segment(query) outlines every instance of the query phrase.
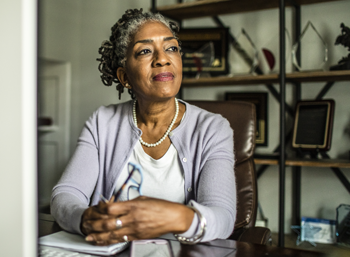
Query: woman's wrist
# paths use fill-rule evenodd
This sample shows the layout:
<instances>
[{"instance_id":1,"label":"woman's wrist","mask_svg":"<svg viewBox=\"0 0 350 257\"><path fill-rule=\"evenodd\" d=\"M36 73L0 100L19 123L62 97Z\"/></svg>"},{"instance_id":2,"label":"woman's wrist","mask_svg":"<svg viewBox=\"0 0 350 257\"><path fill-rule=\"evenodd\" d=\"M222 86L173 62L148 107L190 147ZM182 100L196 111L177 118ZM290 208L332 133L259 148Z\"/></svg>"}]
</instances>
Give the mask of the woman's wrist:
<instances>
[{"instance_id":1,"label":"woman's wrist","mask_svg":"<svg viewBox=\"0 0 350 257\"><path fill-rule=\"evenodd\" d=\"M170 221L173 227L172 230L171 228L172 233L179 234L185 233L190 227L192 223L194 216L194 212L192 209L185 205L179 204L178 207L179 207L177 211L178 215L173 217L171 221Z\"/></svg>"},{"instance_id":2,"label":"woman's wrist","mask_svg":"<svg viewBox=\"0 0 350 257\"><path fill-rule=\"evenodd\" d=\"M198 221L196 223L196 228L194 233L189 237L186 235L184 235L185 233L180 234L176 233L174 235L181 243L188 244L195 244L201 241L204 236L206 230L206 226L207 226L205 217L194 207L193 206L189 206L195 213L195 217L199 218L198 219Z\"/></svg>"}]
</instances>

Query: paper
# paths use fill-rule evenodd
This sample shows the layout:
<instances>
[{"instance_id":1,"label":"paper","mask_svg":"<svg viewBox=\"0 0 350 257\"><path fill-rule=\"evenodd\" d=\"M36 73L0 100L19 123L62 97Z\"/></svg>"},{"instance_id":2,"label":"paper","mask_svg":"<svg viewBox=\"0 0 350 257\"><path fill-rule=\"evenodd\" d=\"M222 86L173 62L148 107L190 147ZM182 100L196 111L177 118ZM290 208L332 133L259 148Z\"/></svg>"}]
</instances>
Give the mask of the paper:
<instances>
[{"instance_id":1,"label":"paper","mask_svg":"<svg viewBox=\"0 0 350 257\"><path fill-rule=\"evenodd\" d=\"M61 231L56 233L52 234L39 238L39 244L42 245L62 248L68 250L84 253L88 253L102 255L106 256L115 254L122 251L130 245L127 242L115 244L107 246L95 246L84 240L86 239L80 235L74 234L69 233L65 231Z\"/></svg>"}]
</instances>

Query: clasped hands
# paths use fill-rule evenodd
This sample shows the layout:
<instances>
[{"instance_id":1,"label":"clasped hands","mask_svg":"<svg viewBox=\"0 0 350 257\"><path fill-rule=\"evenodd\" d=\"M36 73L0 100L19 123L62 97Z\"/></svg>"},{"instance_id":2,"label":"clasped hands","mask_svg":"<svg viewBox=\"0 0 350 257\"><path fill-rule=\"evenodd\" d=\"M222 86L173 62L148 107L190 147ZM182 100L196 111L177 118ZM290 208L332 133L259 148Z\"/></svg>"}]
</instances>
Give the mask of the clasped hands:
<instances>
[{"instance_id":1,"label":"clasped hands","mask_svg":"<svg viewBox=\"0 0 350 257\"><path fill-rule=\"evenodd\" d=\"M181 204L159 199L142 196L132 200L123 202L115 202L111 201L107 202L100 201L97 205L87 208L83 214L81 222L81 232L86 235L86 240L92 242L97 245L108 245L128 241L155 238L168 233L172 233L181 234L188 230L192 222L194 215L193 210Z\"/></svg>"}]
</instances>

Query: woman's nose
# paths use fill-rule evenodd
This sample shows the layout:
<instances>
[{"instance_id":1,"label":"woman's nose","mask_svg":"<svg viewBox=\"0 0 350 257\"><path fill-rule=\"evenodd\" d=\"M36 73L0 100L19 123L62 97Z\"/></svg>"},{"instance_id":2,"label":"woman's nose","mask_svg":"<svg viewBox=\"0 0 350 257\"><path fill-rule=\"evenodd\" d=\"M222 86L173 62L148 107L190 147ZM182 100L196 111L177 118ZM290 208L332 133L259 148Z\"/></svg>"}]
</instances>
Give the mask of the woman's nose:
<instances>
[{"instance_id":1,"label":"woman's nose","mask_svg":"<svg viewBox=\"0 0 350 257\"><path fill-rule=\"evenodd\" d=\"M168 57L166 53L162 50L158 51L156 51L154 56L153 65L156 67L161 67L166 65L170 65L170 62Z\"/></svg>"}]
</instances>

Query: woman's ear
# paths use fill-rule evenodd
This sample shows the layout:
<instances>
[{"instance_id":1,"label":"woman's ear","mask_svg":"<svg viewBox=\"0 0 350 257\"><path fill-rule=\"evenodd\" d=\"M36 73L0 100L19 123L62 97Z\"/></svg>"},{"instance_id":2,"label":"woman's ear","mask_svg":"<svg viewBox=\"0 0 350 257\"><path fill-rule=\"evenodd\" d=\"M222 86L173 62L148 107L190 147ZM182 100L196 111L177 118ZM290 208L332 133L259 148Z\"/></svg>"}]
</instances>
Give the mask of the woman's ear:
<instances>
[{"instance_id":1,"label":"woman's ear","mask_svg":"<svg viewBox=\"0 0 350 257\"><path fill-rule=\"evenodd\" d=\"M129 83L128 84L128 80L125 68L123 67L119 67L117 70L117 75L118 79L123 86L129 89L131 89L131 87Z\"/></svg>"}]
</instances>

